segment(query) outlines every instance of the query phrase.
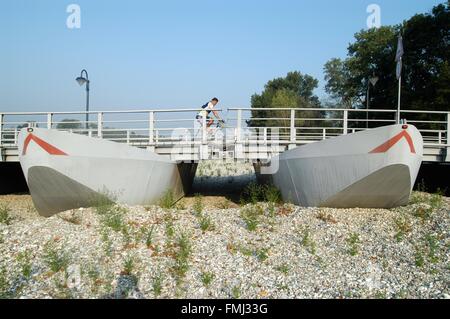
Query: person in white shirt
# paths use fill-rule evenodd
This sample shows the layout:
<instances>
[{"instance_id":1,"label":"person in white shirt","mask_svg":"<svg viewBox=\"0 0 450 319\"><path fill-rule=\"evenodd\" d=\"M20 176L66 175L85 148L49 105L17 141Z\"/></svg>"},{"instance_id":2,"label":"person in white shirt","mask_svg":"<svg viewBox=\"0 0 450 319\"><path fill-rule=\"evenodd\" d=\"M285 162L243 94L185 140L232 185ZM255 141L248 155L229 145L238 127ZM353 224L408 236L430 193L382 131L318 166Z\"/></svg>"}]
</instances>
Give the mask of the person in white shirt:
<instances>
[{"instance_id":1,"label":"person in white shirt","mask_svg":"<svg viewBox=\"0 0 450 319\"><path fill-rule=\"evenodd\" d=\"M212 100L202 106L202 110L197 114L196 118L202 126L203 124L203 118L206 118L206 124L208 130L213 123L214 123L214 119L210 116L211 111L218 120L220 119L218 112L213 108L220 102L217 98L213 98Z\"/></svg>"}]
</instances>

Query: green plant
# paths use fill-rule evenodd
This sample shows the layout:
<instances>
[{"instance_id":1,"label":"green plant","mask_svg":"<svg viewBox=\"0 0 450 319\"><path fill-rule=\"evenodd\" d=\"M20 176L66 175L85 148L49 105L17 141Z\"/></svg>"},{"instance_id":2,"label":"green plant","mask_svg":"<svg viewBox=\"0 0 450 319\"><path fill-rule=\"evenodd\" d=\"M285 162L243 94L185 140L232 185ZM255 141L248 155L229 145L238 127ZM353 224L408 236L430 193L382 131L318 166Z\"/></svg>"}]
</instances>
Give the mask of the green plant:
<instances>
[{"instance_id":1,"label":"green plant","mask_svg":"<svg viewBox=\"0 0 450 319\"><path fill-rule=\"evenodd\" d=\"M198 216L202 214L204 207L203 202L203 198L200 194L196 194L195 197L194 201L193 208L194 213Z\"/></svg>"},{"instance_id":2,"label":"green plant","mask_svg":"<svg viewBox=\"0 0 450 319\"><path fill-rule=\"evenodd\" d=\"M182 233L178 238L176 243L177 247L174 255L174 259L175 263L172 269L177 281L181 280L187 272L189 268L189 259L191 252L191 243L189 237L186 233Z\"/></svg>"},{"instance_id":3,"label":"green plant","mask_svg":"<svg viewBox=\"0 0 450 319\"><path fill-rule=\"evenodd\" d=\"M351 256L355 256L358 254L359 250L360 239L358 234L356 233L352 233L346 241L349 246L349 247L348 251Z\"/></svg>"},{"instance_id":4,"label":"green plant","mask_svg":"<svg viewBox=\"0 0 450 319\"><path fill-rule=\"evenodd\" d=\"M420 249L416 247L415 258L415 265L420 268L422 268L424 266L425 262L425 258L422 253Z\"/></svg>"},{"instance_id":5,"label":"green plant","mask_svg":"<svg viewBox=\"0 0 450 319\"><path fill-rule=\"evenodd\" d=\"M174 237L175 233L174 225L173 220L171 217L166 220L165 229L166 234L167 238L172 239Z\"/></svg>"},{"instance_id":6,"label":"green plant","mask_svg":"<svg viewBox=\"0 0 450 319\"><path fill-rule=\"evenodd\" d=\"M5 299L10 297L9 284L7 277L7 270L5 266L2 266L0 269L0 299Z\"/></svg>"},{"instance_id":7,"label":"green plant","mask_svg":"<svg viewBox=\"0 0 450 319\"><path fill-rule=\"evenodd\" d=\"M302 227L298 229L298 232L300 236L301 240L300 242L303 247L305 247L308 252L314 255L316 252L316 245L314 241L311 237L311 233L309 227Z\"/></svg>"},{"instance_id":8,"label":"green plant","mask_svg":"<svg viewBox=\"0 0 450 319\"><path fill-rule=\"evenodd\" d=\"M241 295L241 289L240 285L237 285L232 287L232 292L231 290L232 298L235 299L239 299Z\"/></svg>"},{"instance_id":9,"label":"green plant","mask_svg":"<svg viewBox=\"0 0 450 319\"><path fill-rule=\"evenodd\" d=\"M54 273L58 272L62 270L66 270L70 262L70 256L67 252L57 249L53 241L50 241L45 244L44 248L44 252L43 259L45 263L50 269Z\"/></svg>"},{"instance_id":10,"label":"green plant","mask_svg":"<svg viewBox=\"0 0 450 319\"><path fill-rule=\"evenodd\" d=\"M21 274L27 279L31 277L32 271L31 255L29 250L24 251L18 254L17 259L19 266L21 270Z\"/></svg>"},{"instance_id":11,"label":"green plant","mask_svg":"<svg viewBox=\"0 0 450 319\"><path fill-rule=\"evenodd\" d=\"M104 227L101 230L101 240L102 240L105 253L107 256L111 256L113 249L112 245L113 245L112 241L111 241L109 232L108 228Z\"/></svg>"},{"instance_id":12,"label":"green plant","mask_svg":"<svg viewBox=\"0 0 450 319\"><path fill-rule=\"evenodd\" d=\"M439 242L436 236L428 234L425 238L428 250L428 257L431 263L435 263L439 261L438 253L439 247Z\"/></svg>"},{"instance_id":13,"label":"green plant","mask_svg":"<svg viewBox=\"0 0 450 319\"><path fill-rule=\"evenodd\" d=\"M163 279L164 279L161 272L158 272L152 279L152 289L155 296L159 296L161 294L162 290Z\"/></svg>"},{"instance_id":14,"label":"green plant","mask_svg":"<svg viewBox=\"0 0 450 319\"><path fill-rule=\"evenodd\" d=\"M229 200L225 199L219 203L218 206L219 209L223 209L225 210L230 208L230 204Z\"/></svg>"},{"instance_id":15,"label":"green plant","mask_svg":"<svg viewBox=\"0 0 450 319\"><path fill-rule=\"evenodd\" d=\"M412 225L410 221L408 220L406 216L401 217L401 216L394 219L394 222L396 226L396 232L397 230L395 237L398 242L402 241L406 234L410 233L412 230Z\"/></svg>"},{"instance_id":16,"label":"green plant","mask_svg":"<svg viewBox=\"0 0 450 319\"><path fill-rule=\"evenodd\" d=\"M268 259L269 255L268 256L269 250L269 248L263 248L256 250L255 254L259 261L263 262Z\"/></svg>"},{"instance_id":17,"label":"green plant","mask_svg":"<svg viewBox=\"0 0 450 319\"><path fill-rule=\"evenodd\" d=\"M287 275L290 269L287 263L284 263L276 267L276 270L284 274L285 275Z\"/></svg>"},{"instance_id":18,"label":"green plant","mask_svg":"<svg viewBox=\"0 0 450 319\"><path fill-rule=\"evenodd\" d=\"M5 225L10 225L12 221L12 219L10 216L11 209L7 205L3 204L2 204L0 206L0 223L7 224Z\"/></svg>"},{"instance_id":19,"label":"green plant","mask_svg":"<svg viewBox=\"0 0 450 319\"><path fill-rule=\"evenodd\" d=\"M203 284L205 287L209 287L213 280L215 276L214 273L210 272L202 272L201 275L201 280Z\"/></svg>"},{"instance_id":20,"label":"green plant","mask_svg":"<svg viewBox=\"0 0 450 319\"><path fill-rule=\"evenodd\" d=\"M202 214L199 221L200 227L203 232L210 231L214 230L215 227L213 223L211 218L205 214Z\"/></svg>"},{"instance_id":21,"label":"green plant","mask_svg":"<svg viewBox=\"0 0 450 319\"><path fill-rule=\"evenodd\" d=\"M152 227L149 229L144 228L144 235L146 247L148 248L152 247L153 243L153 234L155 226L153 224Z\"/></svg>"},{"instance_id":22,"label":"green plant","mask_svg":"<svg viewBox=\"0 0 450 319\"><path fill-rule=\"evenodd\" d=\"M244 203L250 203L255 204L260 200L262 196L261 195L263 190L262 187L258 184L254 182L252 182L245 187L244 190L241 195L241 202Z\"/></svg>"},{"instance_id":23,"label":"green plant","mask_svg":"<svg viewBox=\"0 0 450 319\"><path fill-rule=\"evenodd\" d=\"M175 198L173 190L169 189L164 193L159 202L159 206L162 208L166 209L170 209L173 208L175 202Z\"/></svg>"},{"instance_id":24,"label":"green plant","mask_svg":"<svg viewBox=\"0 0 450 319\"><path fill-rule=\"evenodd\" d=\"M259 216L260 216L265 213L264 212L260 206L254 205L248 205L241 210L241 217L246 225L246 228L250 231L255 231L259 223Z\"/></svg>"},{"instance_id":25,"label":"green plant","mask_svg":"<svg viewBox=\"0 0 450 319\"><path fill-rule=\"evenodd\" d=\"M264 201L266 201L270 203L281 203L282 201L282 195L278 188L277 189L274 185L268 184L263 187L263 193Z\"/></svg>"},{"instance_id":26,"label":"green plant","mask_svg":"<svg viewBox=\"0 0 450 319\"><path fill-rule=\"evenodd\" d=\"M135 269L135 257L132 255L127 255L124 260L122 273L126 275L130 275L132 274L134 269Z\"/></svg>"}]
</instances>

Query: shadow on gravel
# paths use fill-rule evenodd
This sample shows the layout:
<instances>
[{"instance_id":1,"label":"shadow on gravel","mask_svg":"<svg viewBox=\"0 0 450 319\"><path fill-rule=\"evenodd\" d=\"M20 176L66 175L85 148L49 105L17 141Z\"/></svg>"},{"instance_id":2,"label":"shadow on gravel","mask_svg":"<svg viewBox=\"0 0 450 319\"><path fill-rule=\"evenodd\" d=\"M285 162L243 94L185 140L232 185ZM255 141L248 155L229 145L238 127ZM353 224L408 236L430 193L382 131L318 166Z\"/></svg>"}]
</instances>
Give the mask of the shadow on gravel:
<instances>
[{"instance_id":1,"label":"shadow on gravel","mask_svg":"<svg viewBox=\"0 0 450 319\"><path fill-rule=\"evenodd\" d=\"M121 274L117 279L117 284L113 293L106 295L102 296L101 299L125 299L129 298L136 299L144 299L144 297L137 285L138 281L137 277L133 275L129 275Z\"/></svg>"},{"instance_id":2,"label":"shadow on gravel","mask_svg":"<svg viewBox=\"0 0 450 319\"><path fill-rule=\"evenodd\" d=\"M211 196L224 197L235 204L239 205L240 201L240 196L242 192L249 183L256 181L256 176L253 174L246 175L239 176L205 177L196 177L194 180L191 193L186 197L191 197L196 194L200 194L206 196Z\"/></svg>"}]
</instances>

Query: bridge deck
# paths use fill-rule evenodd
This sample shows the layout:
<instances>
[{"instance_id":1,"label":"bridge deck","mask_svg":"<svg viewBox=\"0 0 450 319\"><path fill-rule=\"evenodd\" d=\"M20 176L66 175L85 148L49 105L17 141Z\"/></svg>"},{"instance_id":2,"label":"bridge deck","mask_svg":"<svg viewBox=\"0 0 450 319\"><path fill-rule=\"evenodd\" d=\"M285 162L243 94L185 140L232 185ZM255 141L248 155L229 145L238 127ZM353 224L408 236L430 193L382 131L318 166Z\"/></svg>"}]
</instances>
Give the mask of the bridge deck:
<instances>
[{"instance_id":1,"label":"bridge deck","mask_svg":"<svg viewBox=\"0 0 450 319\"><path fill-rule=\"evenodd\" d=\"M240 160L264 160L292 148L345 134L396 123L396 111L376 109L366 110L340 109L295 109L285 108L269 109L229 108L222 113L226 123L226 127L214 127L207 131L203 123L194 118L199 109L154 110L105 111L79 112L0 112L0 161L13 162L18 160L17 137L21 127L42 127L67 131L110 140L152 150L159 154L169 156L174 160L184 161L229 158ZM450 162L450 112L410 111L401 111L401 118L416 126L424 136L424 161L433 162ZM88 122L84 119L89 115Z\"/></svg>"}]
</instances>

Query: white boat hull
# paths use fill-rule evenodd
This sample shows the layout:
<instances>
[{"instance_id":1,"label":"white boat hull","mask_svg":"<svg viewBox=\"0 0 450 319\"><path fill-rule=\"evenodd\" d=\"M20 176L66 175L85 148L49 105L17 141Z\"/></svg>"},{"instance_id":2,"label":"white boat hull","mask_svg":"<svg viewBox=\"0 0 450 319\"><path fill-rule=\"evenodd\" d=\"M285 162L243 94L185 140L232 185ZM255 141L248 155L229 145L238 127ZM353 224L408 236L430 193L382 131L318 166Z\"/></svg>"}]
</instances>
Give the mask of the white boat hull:
<instances>
[{"instance_id":1,"label":"white boat hull","mask_svg":"<svg viewBox=\"0 0 450 319\"><path fill-rule=\"evenodd\" d=\"M185 188L192 182L196 167L188 164L181 166L163 157L149 151L105 140L53 130L35 128L31 130L24 129L20 132L19 141L20 162L36 208L41 215L49 216L62 211L75 208L95 205L95 201L101 200L105 197L117 202L132 205L146 205L156 203L168 190L172 190L176 198L183 196Z\"/></svg>"},{"instance_id":2,"label":"white boat hull","mask_svg":"<svg viewBox=\"0 0 450 319\"><path fill-rule=\"evenodd\" d=\"M279 168L271 173L273 183L281 190L284 199L306 207L367 208L391 208L407 204L421 165L423 153L423 140L419 131L413 126L392 125L338 137L307 145L288 151L272 159L272 167ZM274 160L279 165L274 165Z\"/></svg>"}]
</instances>

